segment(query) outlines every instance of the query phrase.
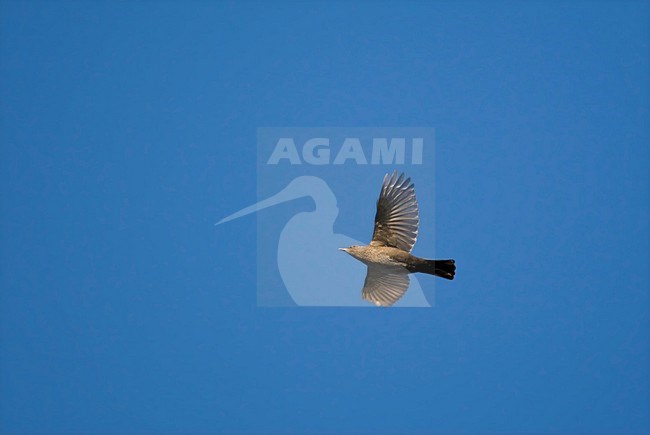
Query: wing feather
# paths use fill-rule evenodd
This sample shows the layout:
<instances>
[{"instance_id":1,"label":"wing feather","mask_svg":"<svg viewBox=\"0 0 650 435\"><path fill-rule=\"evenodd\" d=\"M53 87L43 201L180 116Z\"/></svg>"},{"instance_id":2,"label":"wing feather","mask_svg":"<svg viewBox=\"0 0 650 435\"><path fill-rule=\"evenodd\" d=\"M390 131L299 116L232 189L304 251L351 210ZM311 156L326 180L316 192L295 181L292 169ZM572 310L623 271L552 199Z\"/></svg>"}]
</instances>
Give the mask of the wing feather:
<instances>
[{"instance_id":1,"label":"wing feather","mask_svg":"<svg viewBox=\"0 0 650 435\"><path fill-rule=\"evenodd\" d=\"M386 174L383 181L379 198L377 202L377 209L375 219L375 225L371 245L376 246L390 246L410 252L417 238L419 219L417 202L413 183L410 183L410 178L406 178L403 173L398 176L395 170L392 175Z\"/></svg>"},{"instance_id":2,"label":"wing feather","mask_svg":"<svg viewBox=\"0 0 650 435\"><path fill-rule=\"evenodd\" d=\"M392 305L403 296L409 285L409 278L407 270L400 268L377 266L368 266L367 274L362 291L362 298L377 306L387 307Z\"/></svg>"}]
</instances>

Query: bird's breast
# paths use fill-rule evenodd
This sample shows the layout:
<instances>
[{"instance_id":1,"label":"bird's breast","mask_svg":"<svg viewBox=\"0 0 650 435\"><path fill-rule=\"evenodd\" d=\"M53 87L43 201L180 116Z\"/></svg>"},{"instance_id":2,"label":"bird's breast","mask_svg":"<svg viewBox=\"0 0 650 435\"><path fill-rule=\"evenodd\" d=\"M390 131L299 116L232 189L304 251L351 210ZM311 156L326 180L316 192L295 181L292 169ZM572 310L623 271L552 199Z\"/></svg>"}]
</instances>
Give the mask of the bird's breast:
<instances>
[{"instance_id":1,"label":"bird's breast","mask_svg":"<svg viewBox=\"0 0 650 435\"><path fill-rule=\"evenodd\" d=\"M402 257L409 254L396 248L381 246L366 246L355 252L351 253L354 257L367 264L373 264L389 266L403 266L404 262Z\"/></svg>"}]
</instances>

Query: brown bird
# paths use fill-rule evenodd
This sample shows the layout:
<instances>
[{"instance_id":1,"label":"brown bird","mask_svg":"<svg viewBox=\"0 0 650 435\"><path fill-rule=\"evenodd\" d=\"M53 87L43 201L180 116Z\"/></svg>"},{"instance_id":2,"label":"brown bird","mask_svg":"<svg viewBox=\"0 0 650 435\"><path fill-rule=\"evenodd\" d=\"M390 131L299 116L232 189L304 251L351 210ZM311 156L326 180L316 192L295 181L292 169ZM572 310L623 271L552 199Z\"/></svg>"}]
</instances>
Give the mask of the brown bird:
<instances>
[{"instance_id":1,"label":"brown bird","mask_svg":"<svg viewBox=\"0 0 650 435\"><path fill-rule=\"evenodd\" d=\"M417 203L413 182L402 173L398 178L396 170L392 175L385 174L378 200L372 241L366 246L352 246L345 248L339 248L367 265L367 273L362 293L364 299L378 306L391 306L403 295L408 287L410 273L420 272L453 280L456 267L453 259L443 260L430 260L417 257L410 254L417 237L419 220Z\"/></svg>"}]
</instances>

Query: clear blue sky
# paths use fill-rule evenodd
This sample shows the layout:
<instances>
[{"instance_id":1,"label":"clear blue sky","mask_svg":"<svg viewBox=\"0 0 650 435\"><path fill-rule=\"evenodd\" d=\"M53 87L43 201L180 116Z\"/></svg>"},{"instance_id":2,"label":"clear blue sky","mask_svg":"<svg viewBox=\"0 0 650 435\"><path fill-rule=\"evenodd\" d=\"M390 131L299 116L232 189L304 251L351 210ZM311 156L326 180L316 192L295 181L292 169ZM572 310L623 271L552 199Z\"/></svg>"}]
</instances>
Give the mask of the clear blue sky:
<instances>
[{"instance_id":1,"label":"clear blue sky","mask_svg":"<svg viewBox=\"0 0 650 435\"><path fill-rule=\"evenodd\" d=\"M367 432L448 431L650 431L649 210L649 4L628 2L335 3L131 2L0 2L0 427L1 431L336 431ZM256 200L256 128L266 126L423 126L436 128L435 194L436 252L458 260L457 280L437 286L434 309L258 308L256 302L254 215L216 228L214 222ZM341 210L339 230L367 241L365 209ZM415 253L426 254L426 242L419 240ZM363 189L377 191L376 180Z\"/></svg>"}]
</instances>

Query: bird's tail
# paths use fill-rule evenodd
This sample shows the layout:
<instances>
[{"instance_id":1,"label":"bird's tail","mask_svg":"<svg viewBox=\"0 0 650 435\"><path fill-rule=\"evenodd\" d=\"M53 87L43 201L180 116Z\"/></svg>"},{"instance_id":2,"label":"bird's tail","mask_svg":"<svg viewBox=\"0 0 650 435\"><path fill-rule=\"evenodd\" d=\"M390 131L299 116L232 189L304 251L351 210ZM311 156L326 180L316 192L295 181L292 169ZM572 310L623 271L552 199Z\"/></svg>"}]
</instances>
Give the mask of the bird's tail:
<instances>
[{"instance_id":1,"label":"bird's tail","mask_svg":"<svg viewBox=\"0 0 650 435\"><path fill-rule=\"evenodd\" d=\"M412 267L411 272L419 272L433 275L452 280L454 279L456 267L454 259L442 260L435 260L419 259Z\"/></svg>"}]
</instances>

